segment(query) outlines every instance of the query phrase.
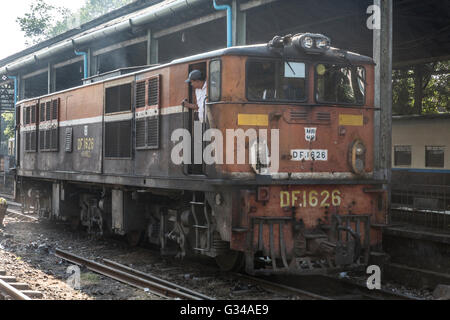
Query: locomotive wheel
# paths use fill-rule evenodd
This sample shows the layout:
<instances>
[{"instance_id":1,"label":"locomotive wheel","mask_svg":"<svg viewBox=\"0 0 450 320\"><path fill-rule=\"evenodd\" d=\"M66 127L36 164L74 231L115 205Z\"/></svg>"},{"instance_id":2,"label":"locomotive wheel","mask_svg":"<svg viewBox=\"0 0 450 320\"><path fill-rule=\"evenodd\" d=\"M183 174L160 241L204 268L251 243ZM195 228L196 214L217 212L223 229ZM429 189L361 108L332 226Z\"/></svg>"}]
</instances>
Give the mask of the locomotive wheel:
<instances>
[{"instance_id":1,"label":"locomotive wheel","mask_svg":"<svg viewBox=\"0 0 450 320\"><path fill-rule=\"evenodd\" d=\"M141 239L142 233L142 231L138 230L134 230L136 231L131 231L126 234L127 241L130 246L133 247L139 246L138 245Z\"/></svg>"},{"instance_id":2,"label":"locomotive wheel","mask_svg":"<svg viewBox=\"0 0 450 320\"><path fill-rule=\"evenodd\" d=\"M240 271L244 268L245 264L245 257L243 253L238 251L230 250L225 254L220 255L215 258L216 262L222 271L230 272L232 271L236 272Z\"/></svg>"}]
</instances>

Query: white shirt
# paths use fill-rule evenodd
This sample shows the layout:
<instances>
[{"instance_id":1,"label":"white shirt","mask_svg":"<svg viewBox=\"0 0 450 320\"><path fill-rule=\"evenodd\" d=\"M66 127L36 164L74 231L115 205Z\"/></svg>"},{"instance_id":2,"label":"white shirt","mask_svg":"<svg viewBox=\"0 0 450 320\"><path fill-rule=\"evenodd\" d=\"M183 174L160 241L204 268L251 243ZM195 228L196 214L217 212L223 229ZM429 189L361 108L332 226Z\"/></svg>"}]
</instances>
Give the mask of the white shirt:
<instances>
[{"instance_id":1,"label":"white shirt","mask_svg":"<svg viewBox=\"0 0 450 320\"><path fill-rule=\"evenodd\" d=\"M201 89L197 89L195 90L195 94L196 96L199 115L199 121L203 123L205 118L204 113L204 104L206 99L207 93L207 85L205 80L203 88Z\"/></svg>"}]
</instances>

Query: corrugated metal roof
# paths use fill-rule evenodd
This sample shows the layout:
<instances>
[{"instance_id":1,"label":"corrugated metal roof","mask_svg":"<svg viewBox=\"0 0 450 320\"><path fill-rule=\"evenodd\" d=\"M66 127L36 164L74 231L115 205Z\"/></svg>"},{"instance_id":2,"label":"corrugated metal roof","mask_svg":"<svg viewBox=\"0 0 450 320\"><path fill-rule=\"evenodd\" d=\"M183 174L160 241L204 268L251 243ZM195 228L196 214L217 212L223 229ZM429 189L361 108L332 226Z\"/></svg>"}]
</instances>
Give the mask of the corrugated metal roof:
<instances>
[{"instance_id":1,"label":"corrugated metal roof","mask_svg":"<svg viewBox=\"0 0 450 320\"><path fill-rule=\"evenodd\" d=\"M120 8L86 23L80 26L80 28L70 30L53 38L44 41L36 45L32 46L12 55L0 60L0 67L14 61L19 61L20 58L30 55L67 41L76 36L78 37L127 20L138 15L169 5L176 0L139 0Z\"/></svg>"}]
</instances>

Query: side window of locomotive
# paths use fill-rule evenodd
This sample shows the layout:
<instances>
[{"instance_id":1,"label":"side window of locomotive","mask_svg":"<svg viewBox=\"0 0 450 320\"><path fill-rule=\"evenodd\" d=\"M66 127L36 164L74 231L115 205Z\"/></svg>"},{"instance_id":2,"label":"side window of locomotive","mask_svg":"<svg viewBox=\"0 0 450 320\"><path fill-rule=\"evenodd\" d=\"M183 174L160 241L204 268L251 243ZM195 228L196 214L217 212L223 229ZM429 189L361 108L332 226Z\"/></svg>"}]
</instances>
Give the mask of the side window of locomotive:
<instances>
[{"instance_id":1,"label":"side window of locomotive","mask_svg":"<svg viewBox=\"0 0 450 320\"><path fill-rule=\"evenodd\" d=\"M131 112L132 108L132 87L131 83L105 88L105 158L131 158L132 134L132 119L127 119L117 121L113 118L107 116L110 114L120 112Z\"/></svg>"},{"instance_id":2,"label":"side window of locomotive","mask_svg":"<svg viewBox=\"0 0 450 320\"><path fill-rule=\"evenodd\" d=\"M209 83L208 85L209 95L209 101L214 102L220 101L221 97L221 80L222 76L221 69L221 61L219 60L214 60L210 62L209 71L209 75L208 79Z\"/></svg>"},{"instance_id":3,"label":"side window of locomotive","mask_svg":"<svg viewBox=\"0 0 450 320\"><path fill-rule=\"evenodd\" d=\"M131 90L131 84L130 83L122 85L108 88L107 87L105 92L106 98L105 113L113 113L127 111L131 111L131 104L132 106L131 97L132 97Z\"/></svg>"},{"instance_id":4,"label":"side window of locomotive","mask_svg":"<svg viewBox=\"0 0 450 320\"><path fill-rule=\"evenodd\" d=\"M300 62L288 61L284 62L280 61L268 61L249 61L247 65L247 99L253 101L305 101L307 96L306 83L306 68L305 63Z\"/></svg>"},{"instance_id":5,"label":"side window of locomotive","mask_svg":"<svg viewBox=\"0 0 450 320\"><path fill-rule=\"evenodd\" d=\"M366 74L364 67L352 66L347 66L327 64L318 64L316 67L316 98L317 102L325 103L348 104L352 104L363 105L365 101Z\"/></svg>"}]
</instances>

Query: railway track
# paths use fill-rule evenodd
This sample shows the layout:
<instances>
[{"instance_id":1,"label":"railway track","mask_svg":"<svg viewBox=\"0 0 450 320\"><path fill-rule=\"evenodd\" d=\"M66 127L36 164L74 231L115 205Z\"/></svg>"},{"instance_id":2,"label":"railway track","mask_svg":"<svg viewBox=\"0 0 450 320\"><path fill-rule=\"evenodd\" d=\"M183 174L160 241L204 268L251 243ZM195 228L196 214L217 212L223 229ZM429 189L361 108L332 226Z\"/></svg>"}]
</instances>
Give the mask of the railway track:
<instances>
[{"instance_id":1,"label":"railway track","mask_svg":"<svg viewBox=\"0 0 450 320\"><path fill-rule=\"evenodd\" d=\"M199 300L214 300L214 298L210 297L168 281L157 277L149 273L145 273L108 259L103 259L102 264L86 259L63 250L57 249L54 255L69 262L86 267L90 270L116 280L150 292L162 298L174 299ZM295 296L301 299L310 300L332 300L330 298L292 287L241 274L232 274L236 281L242 281L256 285L266 290L274 293Z\"/></svg>"},{"instance_id":2,"label":"railway track","mask_svg":"<svg viewBox=\"0 0 450 320\"><path fill-rule=\"evenodd\" d=\"M28 284L18 282L16 278L11 276L7 276L5 270L0 270L0 299L15 300L28 300L39 299L43 297L41 292L31 290Z\"/></svg>"},{"instance_id":3,"label":"railway track","mask_svg":"<svg viewBox=\"0 0 450 320\"><path fill-rule=\"evenodd\" d=\"M19 221L24 222L35 222L39 220L37 219L39 218L28 215L26 215L15 209L8 208L7 211L7 216L14 218Z\"/></svg>"},{"instance_id":4,"label":"railway track","mask_svg":"<svg viewBox=\"0 0 450 320\"><path fill-rule=\"evenodd\" d=\"M89 260L60 249L56 249L55 252L56 256L77 265L84 266L90 270L116 280L146 291L165 299L205 300L215 300L212 298L189 289L167 281L156 277L152 275L146 274L109 260L103 260L104 264Z\"/></svg>"},{"instance_id":5,"label":"railway track","mask_svg":"<svg viewBox=\"0 0 450 320\"><path fill-rule=\"evenodd\" d=\"M389 291L384 289L378 290L369 290L365 284L356 282L352 280L344 278L337 278L332 276L323 275L319 276L295 276L291 277L287 276L283 277L267 277L272 280L268 282L276 281L277 283L284 284L288 283L294 287L317 295L320 297L324 297L328 300L421 300L421 299L407 295Z\"/></svg>"},{"instance_id":6,"label":"railway track","mask_svg":"<svg viewBox=\"0 0 450 320\"><path fill-rule=\"evenodd\" d=\"M295 280L283 281L276 277L253 277L241 274L229 274L235 282L240 281L251 285L248 287L259 287L270 293L278 294L282 297L305 300L420 300L416 298L391 292L386 290L370 291L365 286L345 279L341 279L330 277L315 278L310 276L306 277L299 277ZM82 258L69 252L57 249L56 256L72 263L86 267L95 272L143 290L164 299L205 300L213 300L213 298L157 277L157 276L139 271L113 261L105 259L100 263ZM15 204L11 204L13 208L8 209L8 216L13 217L21 221L37 221L37 218L23 214L14 208ZM199 274L195 277L202 278L205 274ZM186 269L180 267L180 273ZM158 272L164 277L164 273ZM254 290L252 294L258 294Z\"/></svg>"}]
</instances>

